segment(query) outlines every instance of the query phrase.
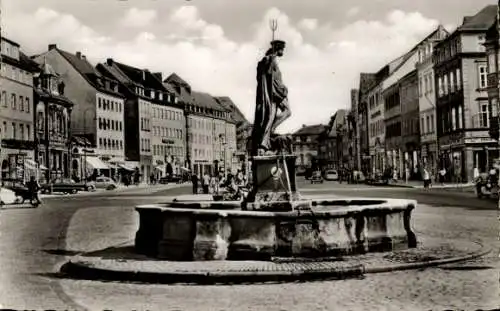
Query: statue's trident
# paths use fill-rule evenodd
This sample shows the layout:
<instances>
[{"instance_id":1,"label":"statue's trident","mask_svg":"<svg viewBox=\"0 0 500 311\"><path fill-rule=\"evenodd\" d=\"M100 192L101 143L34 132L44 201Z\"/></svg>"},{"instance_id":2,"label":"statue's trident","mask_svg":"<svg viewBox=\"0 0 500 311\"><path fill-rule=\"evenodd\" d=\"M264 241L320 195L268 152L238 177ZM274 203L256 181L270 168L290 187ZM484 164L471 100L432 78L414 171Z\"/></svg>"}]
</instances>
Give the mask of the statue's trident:
<instances>
[{"instance_id":1,"label":"statue's trident","mask_svg":"<svg viewBox=\"0 0 500 311\"><path fill-rule=\"evenodd\" d=\"M287 188L288 200L293 201L291 185L289 173L285 153L282 154L283 166L285 170L285 175L287 183L288 189ZM275 35L276 31L278 28L278 23L277 19L271 19L269 23L270 28L272 33L272 43L275 39ZM272 44L272 48L273 56L275 53L275 46L273 42ZM277 162L277 168L279 168L279 159ZM296 209L295 208L293 204L292 205L292 210ZM271 92L271 96L273 96L273 92Z\"/></svg>"}]
</instances>

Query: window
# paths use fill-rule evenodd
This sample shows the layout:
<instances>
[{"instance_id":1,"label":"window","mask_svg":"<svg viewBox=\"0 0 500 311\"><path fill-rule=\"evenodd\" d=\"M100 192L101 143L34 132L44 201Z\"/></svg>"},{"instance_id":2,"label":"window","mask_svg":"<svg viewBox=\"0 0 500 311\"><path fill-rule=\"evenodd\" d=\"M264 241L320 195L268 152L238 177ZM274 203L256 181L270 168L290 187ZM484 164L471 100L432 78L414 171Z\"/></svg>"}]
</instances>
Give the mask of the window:
<instances>
[{"instance_id":1,"label":"window","mask_svg":"<svg viewBox=\"0 0 500 311\"><path fill-rule=\"evenodd\" d=\"M461 72L459 68L457 68L456 71L456 78L457 90L460 90L461 88Z\"/></svg>"},{"instance_id":2,"label":"window","mask_svg":"<svg viewBox=\"0 0 500 311\"><path fill-rule=\"evenodd\" d=\"M454 79L455 75L453 71L451 72L450 73L450 87L452 94L455 90L455 77Z\"/></svg>"},{"instance_id":3,"label":"window","mask_svg":"<svg viewBox=\"0 0 500 311\"><path fill-rule=\"evenodd\" d=\"M433 91L433 83L434 83L433 79L433 75L430 73L429 75L428 73L429 83L429 93Z\"/></svg>"},{"instance_id":4,"label":"window","mask_svg":"<svg viewBox=\"0 0 500 311\"><path fill-rule=\"evenodd\" d=\"M11 94L11 108L15 110L16 108L16 96L15 94Z\"/></svg>"},{"instance_id":5,"label":"window","mask_svg":"<svg viewBox=\"0 0 500 311\"><path fill-rule=\"evenodd\" d=\"M459 128L463 128L464 127L463 124L463 112L461 104L459 107L458 105L458 126Z\"/></svg>"},{"instance_id":6,"label":"window","mask_svg":"<svg viewBox=\"0 0 500 311\"><path fill-rule=\"evenodd\" d=\"M431 132L430 117L428 116L426 116L426 125L427 133L431 133L432 131ZM425 134L425 131L424 132Z\"/></svg>"},{"instance_id":7,"label":"window","mask_svg":"<svg viewBox=\"0 0 500 311\"><path fill-rule=\"evenodd\" d=\"M479 127L484 128L490 127L489 126L489 120L488 103L483 102L481 103L479 109L480 107Z\"/></svg>"},{"instance_id":8,"label":"window","mask_svg":"<svg viewBox=\"0 0 500 311\"><path fill-rule=\"evenodd\" d=\"M24 126L23 124L19 124L19 136L20 140L24 140L25 137L23 136L25 135L24 130Z\"/></svg>"},{"instance_id":9,"label":"window","mask_svg":"<svg viewBox=\"0 0 500 311\"><path fill-rule=\"evenodd\" d=\"M30 101L29 97L26 97L25 100L25 110L28 114L30 111Z\"/></svg>"},{"instance_id":10,"label":"window","mask_svg":"<svg viewBox=\"0 0 500 311\"><path fill-rule=\"evenodd\" d=\"M26 125L26 139L28 142L31 138L31 132L30 125Z\"/></svg>"},{"instance_id":11,"label":"window","mask_svg":"<svg viewBox=\"0 0 500 311\"><path fill-rule=\"evenodd\" d=\"M7 98L6 91L2 91L1 99L3 107L7 107Z\"/></svg>"},{"instance_id":12,"label":"window","mask_svg":"<svg viewBox=\"0 0 500 311\"><path fill-rule=\"evenodd\" d=\"M487 87L487 69L485 65L480 65L479 67L478 65L479 79L479 88L481 88L482 89Z\"/></svg>"},{"instance_id":13,"label":"window","mask_svg":"<svg viewBox=\"0 0 500 311\"><path fill-rule=\"evenodd\" d=\"M11 124L12 134L12 139L16 139L17 135L16 134L16 124L14 122Z\"/></svg>"},{"instance_id":14,"label":"window","mask_svg":"<svg viewBox=\"0 0 500 311\"><path fill-rule=\"evenodd\" d=\"M422 133L426 134L424 133L426 133L425 129L424 118L423 116L421 119L421 127Z\"/></svg>"},{"instance_id":15,"label":"window","mask_svg":"<svg viewBox=\"0 0 500 311\"><path fill-rule=\"evenodd\" d=\"M19 109L20 111L24 111L24 98L21 96L19 96Z\"/></svg>"},{"instance_id":16,"label":"window","mask_svg":"<svg viewBox=\"0 0 500 311\"><path fill-rule=\"evenodd\" d=\"M103 145L103 142L102 138L99 138L99 144L102 148Z\"/></svg>"},{"instance_id":17,"label":"window","mask_svg":"<svg viewBox=\"0 0 500 311\"><path fill-rule=\"evenodd\" d=\"M423 80L421 76L419 79L419 97L423 96L421 95L426 91L423 88Z\"/></svg>"},{"instance_id":18,"label":"window","mask_svg":"<svg viewBox=\"0 0 500 311\"><path fill-rule=\"evenodd\" d=\"M101 98L98 98L98 108L101 109L102 107L102 102Z\"/></svg>"},{"instance_id":19,"label":"window","mask_svg":"<svg viewBox=\"0 0 500 311\"><path fill-rule=\"evenodd\" d=\"M452 130L456 130L456 109L454 106L452 109L452 116L451 114L452 122Z\"/></svg>"},{"instance_id":20,"label":"window","mask_svg":"<svg viewBox=\"0 0 500 311\"><path fill-rule=\"evenodd\" d=\"M438 92L439 96L442 96L443 94L443 88L442 77L438 77L438 87L439 91Z\"/></svg>"},{"instance_id":21,"label":"window","mask_svg":"<svg viewBox=\"0 0 500 311\"><path fill-rule=\"evenodd\" d=\"M447 74L444 75L443 86L443 94L446 95L447 95L449 91L448 78Z\"/></svg>"}]
</instances>

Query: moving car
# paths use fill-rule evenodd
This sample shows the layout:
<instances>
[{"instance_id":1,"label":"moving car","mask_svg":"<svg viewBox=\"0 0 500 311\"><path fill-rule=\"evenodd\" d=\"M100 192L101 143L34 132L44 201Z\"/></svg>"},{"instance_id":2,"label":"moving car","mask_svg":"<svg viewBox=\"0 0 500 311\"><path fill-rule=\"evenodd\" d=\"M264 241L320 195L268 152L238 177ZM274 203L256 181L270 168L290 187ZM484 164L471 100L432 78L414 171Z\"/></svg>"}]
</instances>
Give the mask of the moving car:
<instances>
[{"instance_id":1,"label":"moving car","mask_svg":"<svg viewBox=\"0 0 500 311\"><path fill-rule=\"evenodd\" d=\"M339 178L338 172L335 170L326 170L324 174L325 178L325 180L334 181L338 180Z\"/></svg>"},{"instance_id":2,"label":"moving car","mask_svg":"<svg viewBox=\"0 0 500 311\"><path fill-rule=\"evenodd\" d=\"M97 177L95 182L93 184L97 190L98 189L113 190L117 188L117 184L116 183L113 179L109 177L101 176L102 177Z\"/></svg>"},{"instance_id":3,"label":"moving car","mask_svg":"<svg viewBox=\"0 0 500 311\"><path fill-rule=\"evenodd\" d=\"M311 176L310 179L311 184L318 183L322 183L324 182L323 178L321 174L321 171L317 170L318 171L314 171Z\"/></svg>"},{"instance_id":4,"label":"moving car","mask_svg":"<svg viewBox=\"0 0 500 311\"><path fill-rule=\"evenodd\" d=\"M19 198L13 190L4 187L0 187L0 206L7 205L15 204L19 202L20 202Z\"/></svg>"}]
</instances>

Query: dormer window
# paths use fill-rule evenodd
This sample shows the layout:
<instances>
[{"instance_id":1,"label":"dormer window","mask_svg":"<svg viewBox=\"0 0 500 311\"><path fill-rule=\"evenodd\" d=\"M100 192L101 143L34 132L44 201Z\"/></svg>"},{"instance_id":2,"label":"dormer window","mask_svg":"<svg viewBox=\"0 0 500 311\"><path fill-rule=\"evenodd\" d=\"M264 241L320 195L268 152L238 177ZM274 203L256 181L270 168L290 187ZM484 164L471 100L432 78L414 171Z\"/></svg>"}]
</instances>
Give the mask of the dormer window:
<instances>
[{"instance_id":1,"label":"dormer window","mask_svg":"<svg viewBox=\"0 0 500 311\"><path fill-rule=\"evenodd\" d=\"M161 92L159 92L159 100L161 100L162 102L163 98L163 93Z\"/></svg>"},{"instance_id":2,"label":"dormer window","mask_svg":"<svg viewBox=\"0 0 500 311\"><path fill-rule=\"evenodd\" d=\"M155 98L155 94L154 90L151 90L150 92L150 96L153 100Z\"/></svg>"},{"instance_id":3,"label":"dormer window","mask_svg":"<svg viewBox=\"0 0 500 311\"><path fill-rule=\"evenodd\" d=\"M178 98L176 97L174 97L174 103L178 103Z\"/></svg>"}]
</instances>

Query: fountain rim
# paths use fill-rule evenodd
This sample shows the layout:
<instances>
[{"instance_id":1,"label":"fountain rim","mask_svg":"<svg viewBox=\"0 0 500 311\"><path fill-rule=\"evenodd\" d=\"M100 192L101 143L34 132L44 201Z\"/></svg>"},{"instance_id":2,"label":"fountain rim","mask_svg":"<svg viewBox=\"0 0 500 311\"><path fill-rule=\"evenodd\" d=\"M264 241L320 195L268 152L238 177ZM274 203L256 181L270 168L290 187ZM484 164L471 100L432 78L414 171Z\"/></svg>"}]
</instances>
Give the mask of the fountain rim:
<instances>
[{"instance_id":1,"label":"fountain rim","mask_svg":"<svg viewBox=\"0 0 500 311\"><path fill-rule=\"evenodd\" d=\"M290 211L277 209L276 211L244 210L237 208L241 207L241 201L227 201L223 202L217 201L202 201L198 202L194 201L175 201L159 203L139 205L135 207L136 211L155 210L166 212L206 215L212 215L216 214L228 216L242 216L267 217L308 214L310 213L310 209L299 209ZM387 210L391 212L402 211L407 211L411 205L413 210L417 205L417 201L410 199L370 198L319 198L317 199L305 199L301 201L311 201L313 208L313 212L315 216L337 216L344 215L348 213L354 213ZM211 208L210 205L230 205L234 203L234 209L216 208ZM373 201L374 204L355 205L355 201ZM354 202L354 205L339 205L335 206L332 202L346 202L344 203ZM278 204L287 204L292 203L289 201L277 201ZM321 206L331 207L327 209L322 209ZM179 206L169 206L169 204L174 204ZM180 207L185 204L187 207Z\"/></svg>"}]
</instances>

